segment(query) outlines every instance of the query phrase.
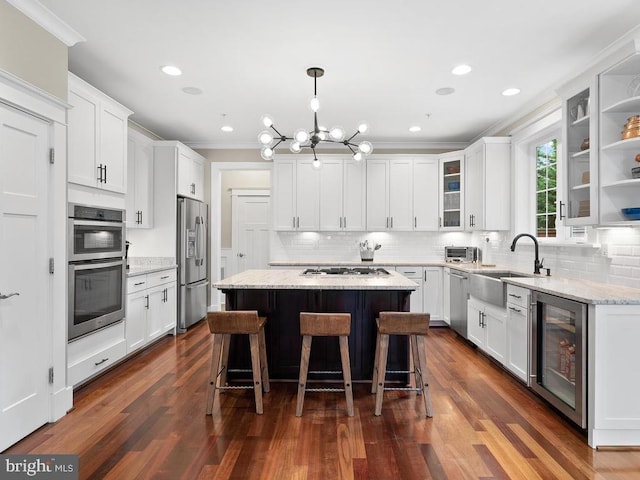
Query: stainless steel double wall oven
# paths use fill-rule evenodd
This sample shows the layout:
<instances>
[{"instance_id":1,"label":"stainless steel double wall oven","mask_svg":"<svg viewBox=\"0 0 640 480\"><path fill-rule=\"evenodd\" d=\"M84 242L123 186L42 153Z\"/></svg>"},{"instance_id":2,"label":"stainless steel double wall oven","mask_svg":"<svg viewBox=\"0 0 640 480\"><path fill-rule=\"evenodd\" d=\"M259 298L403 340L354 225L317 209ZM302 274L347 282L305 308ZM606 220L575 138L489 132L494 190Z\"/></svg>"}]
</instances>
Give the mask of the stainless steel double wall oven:
<instances>
[{"instance_id":1,"label":"stainless steel double wall oven","mask_svg":"<svg viewBox=\"0 0 640 480\"><path fill-rule=\"evenodd\" d=\"M119 321L125 317L125 276L126 272L125 249L125 211L70 203L68 207L68 240L69 244L68 259L69 298L68 319L68 340L72 340Z\"/></svg>"}]
</instances>

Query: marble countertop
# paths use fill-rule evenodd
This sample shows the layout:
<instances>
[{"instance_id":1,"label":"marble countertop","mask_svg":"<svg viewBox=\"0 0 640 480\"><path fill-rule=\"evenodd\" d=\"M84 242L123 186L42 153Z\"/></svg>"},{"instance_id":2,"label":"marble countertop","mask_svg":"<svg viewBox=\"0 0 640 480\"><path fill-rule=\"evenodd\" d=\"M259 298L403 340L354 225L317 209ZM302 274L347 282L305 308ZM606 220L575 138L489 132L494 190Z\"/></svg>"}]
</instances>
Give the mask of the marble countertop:
<instances>
[{"instance_id":1,"label":"marble countertop","mask_svg":"<svg viewBox=\"0 0 640 480\"><path fill-rule=\"evenodd\" d=\"M315 290L403 290L412 291L417 289L418 285L395 271L389 271L389 275L381 276L376 275L354 276L327 275L303 276L301 269L283 270L273 269L271 270L248 270L226 278L213 284L213 287L221 290L230 289L292 289Z\"/></svg>"},{"instance_id":2,"label":"marble countertop","mask_svg":"<svg viewBox=\"0 0 640 480\"><path fill-rule=\"evenodd\" d=\"M158 265L146 264L148 265L141 265L131 266L126 272L126 277L133 277L145 274L152 273L165 270L176 269L177 264L169 265L164 264Z\"/></svg>"},{"instance_id":3,"label":"marble countertop","mask_svg":"<svg viewBox=\"0 0 640 480\"><path fill-rule=\"evenodd\" d=\"M513 272L522 273L531 276L523 278L505 277L504 281L507 283L577 301L584 303L613 305L618 304L640 304L640 289L605 283L555 276L535 275L530 271L522 271L502 265L468 263L434 262L306 262L271 262L270 266L359 266L368 265L378 267L413 266L438 266L447 267L469 273L479 273L487 271L496 272Z\"/></svg>"}]
</instances>

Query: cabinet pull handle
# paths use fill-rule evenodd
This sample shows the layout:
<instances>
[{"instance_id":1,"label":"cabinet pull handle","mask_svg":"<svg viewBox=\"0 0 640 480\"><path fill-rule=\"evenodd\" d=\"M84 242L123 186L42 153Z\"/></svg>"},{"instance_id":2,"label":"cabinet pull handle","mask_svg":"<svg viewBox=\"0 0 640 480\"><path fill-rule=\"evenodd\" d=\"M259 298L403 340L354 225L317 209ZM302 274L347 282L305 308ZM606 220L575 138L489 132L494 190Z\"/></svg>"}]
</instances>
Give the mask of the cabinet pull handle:
<instances>
[{"instance_id":1,"label":"cabinet pull handle","mask_svg":"<svg viewBox=\"0 0 640 480\"><path fill-rule=\"evenodd\" d=\"M565 219L567 214L563 213L563 207L565 204L564 202L560 201L559 202L559 218L561 221L564 217Z\"/></svg>"},{"instance_id":2,"label":"cabinet pull handle","mask_svg":"<svg viewBox=\"0 0 640 480\"><path fill-rule=\"evenodd\" d=\"M414 228L417 228L417 217L414 217Z\"/></svg>"},{"instance_id":3,"label":"cabinet pull handle","mask_svg":"<svg viewBox=\"0 0 640 480\"><path fill-rule=\"evenodd\" d=\"M426 284L427 278L427 272L428 271L424 270L424 280Z\"/></svg>"},{"instance_id":4,"label":"cabinet pull handle","mask_svg":"<svg viewBox=\"0 0 640 480\"><path fill-rule=\"evenodd\" d=\"M296 229L295 228L295 217L296 216L292 217L292 228Z\"/></svg>"},{"instance_id":5,"label":"cabinet pull handle","mask_svg":"<svg viewBox=\"0 0 640 480\"><path fill-rule=\"evenodd\" d=\"M478 311L478 323L479 327L482 327L482 316L481 318L482 312Z\"/></svg>"},{"instance_id":6,"label":"cabinet pull handle","mask_svg":"<svg viewBox=\"0 0 640 480\"><path fill-rule=\"evenodd\" d=\"M296 228L299 228L299 217L300 216L296 217Z\"/></svg>"},{"instance_id":7,"label":"cabinet pull handle","mask_svg":"<svg viewBox=\"0 0 640 480\"><path fill-rule=\"evenodd\" d=\"M386 217L386 227L388 230L389 226L389 217Z\"/></svg>"},{"instance_id":8,"label":"cabinet pull handle","mask_svg":"<svg viewBox=\"0 0 640 480\"><path fill-rule=\"evenodd\" d=\"M97 168L98 172L97 181L101 183L103 182L102 177L102 164L100 164Z\"/></svg>"},{"instance_id":9,"label":"cabinet pull handle","mask_svg":"<svg viewBox=\"0 0 640 480\"><path fill-rule=\"evenodd\" d=\"M439 217L438 224L439 224L439 228L443 227L442 226L442 217Z\"/></svg>"},{"instance_id":10,"label":"cabinet pull handle","mask_svg":"<svg viewBox=\"0 0 640 480\"><path fill-rule=\"evenodd\" d=\"M9 298L13 296L17 296L21 295L17 292L11 292L13 293L5 294L1 294L0 292L0 300L8 299Z\"/></svg>"},{"instance_id":11,"label":"cabinet pull handle","mask_svg":"<svg viewBox=\"0 0 640 480\"><path fill-rule=\"evenodd\" d=\"M512 297L519 299L523 298L519 295L514 294L510 293L509 296Z\"/></svg>"},{"instance_id":12,"label":"cabinet pull handle","mask_svg":"<svg viewBox=\"0 0 640 480\"><path fill-rule=\"evenodd\" d=\"M518 313L521 313L521 309L520 309L513 307L510 306L509 309Z\"/></svg>"},{"instance_id":13,"label":"cabinet pull handle","mask_svg":"<svg viewBox=\"0 0 640 480\"><path fill-rule=\"evenodd\" d=\"M103 358L101 361L95 362L94 363L95 366L98 366L108 361L110 359L108 358Z\"/></svg>"},{"instance_id":14,"label":"cabinet pull handle","mask_svg":"<svg viewBox=\"0 0 640 480\"><path fill-rule=\"evenodd\" d=\"M104 174L104 178L103 182L106 183L107 183L107 165L105 164L103 168Z\"/></svg>"},{"instance_id":15,"label":"cabinet pull handle","mask_svg":"<svg viewBox=\"0 0 640 480\"><path fill-rule=\"evenodd\" d=\"M343 228L343 217L339 217L339 228Z\"/></svg>"},{"instance_id":16,"label":"cabinet pull handle","mask_svg":"<svg viewBox=\"0 0 640 480\"><path fill-rule=\"evenodd\" d=\"M162 276L161 279L162 280L166 279L170 277L169 275L165 276Z\"/></svg>"},{"instance_id":17,"label":"cabinet pull handle","mask_svg":"<svg viewBox=\"0 0 640 480\"><path fill-rule=\"evenodd\" d=\"M133 285L136 286L142 285L146 282L138 282Z\"/></svg>"},{"instance_id":18,"label":"cabinet pull handle","mask_svg":"<svg viewBox=\"0 0 640 480\"><path fill-rule=\"evenodd\" d=\"M146 301L146 306L145 304L146 309L149 309L149 295L146 295L145 297Z\"/></svg>"},{"instance_id":19,"label":"cabinet pull handle","mask_svg":"<svg viewBox=\"0 0 640 480\"><path fill-rule=\"evenodd\" d=\"M393 228L393 217L390 217L390 227Z\"/></svg>"}]
</instances>

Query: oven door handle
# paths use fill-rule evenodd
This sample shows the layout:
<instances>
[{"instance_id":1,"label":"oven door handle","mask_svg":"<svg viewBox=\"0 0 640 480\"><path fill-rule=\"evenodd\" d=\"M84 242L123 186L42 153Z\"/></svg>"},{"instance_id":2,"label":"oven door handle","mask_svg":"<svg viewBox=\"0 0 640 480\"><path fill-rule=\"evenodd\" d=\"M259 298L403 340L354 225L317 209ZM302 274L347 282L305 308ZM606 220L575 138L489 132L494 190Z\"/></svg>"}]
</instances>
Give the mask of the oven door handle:
<instances>
[{"instance_id":1,"label":"oven door handle","mask_svg":"<svg viewBox=\"0 0 640 480\"><path fill-rule=\"evenodd\" d=\"M124 259L118 259L114 261L97 261L99 260L89 262L77 263L70 263L69 266L75 270L86 270L100 268L106 268L118 266L123 266L125 262Z\"/></svg>"},{"instance_id":2,"label":"oven door handle","mask_svg":"<svg viewBox=\"0 0 640 480\"><path fill-rule=\"evenodd\" d=\"M73 225L82 226L112 226L122 228L124 229L124 222L109 221L91 220L86 220L70 218Z\"/></svg>"}]
</instances>

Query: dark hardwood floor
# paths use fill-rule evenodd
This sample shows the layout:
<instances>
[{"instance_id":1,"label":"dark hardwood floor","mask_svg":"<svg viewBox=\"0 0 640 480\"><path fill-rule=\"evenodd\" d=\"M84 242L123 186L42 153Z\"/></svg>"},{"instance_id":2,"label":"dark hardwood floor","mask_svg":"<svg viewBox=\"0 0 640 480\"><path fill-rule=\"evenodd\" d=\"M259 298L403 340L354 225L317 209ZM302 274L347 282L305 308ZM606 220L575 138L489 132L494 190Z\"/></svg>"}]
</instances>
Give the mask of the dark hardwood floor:
<instances>
[{"instance_id":1,"label":"dark hardwood floor","mask_svg":"<svg viewBox=\"0 0 640 480\"><path fill-rule=\"evenodd\" d=\"M179 337L169 337L75 392L74 410L55 424L47 425L3 453L79 453L80 478L109 479L151 478L156 479L330 479L515 478L623 479L640 478L640 449L591 450L583 434L573 428L517 381L446 328L433 328L426 344L435 417L423 418L423 403L415 393L386 392L381 417L374 417L374 398L367 383L354 385L355 417L347 417L342 393L307 393L302 418L295 417L296 383L272 383L270 392L264 396L264 415L255 415L252 391L234 391L221 394L221 404L212 417L205 416L205 392L212 342L204 321Z\"/></svg>"}]
</instances>

